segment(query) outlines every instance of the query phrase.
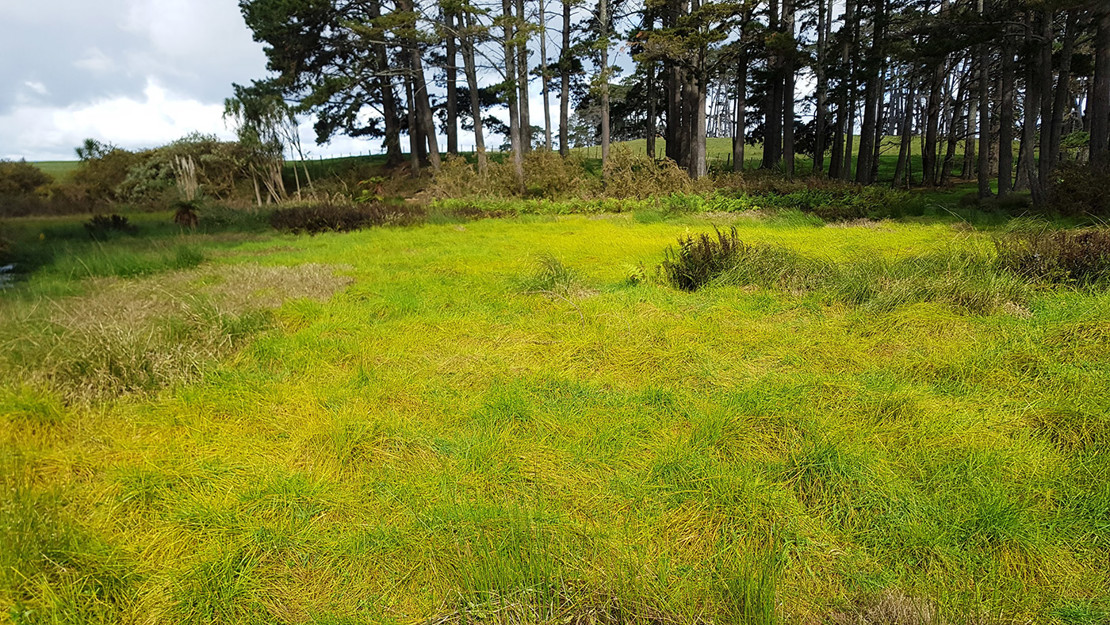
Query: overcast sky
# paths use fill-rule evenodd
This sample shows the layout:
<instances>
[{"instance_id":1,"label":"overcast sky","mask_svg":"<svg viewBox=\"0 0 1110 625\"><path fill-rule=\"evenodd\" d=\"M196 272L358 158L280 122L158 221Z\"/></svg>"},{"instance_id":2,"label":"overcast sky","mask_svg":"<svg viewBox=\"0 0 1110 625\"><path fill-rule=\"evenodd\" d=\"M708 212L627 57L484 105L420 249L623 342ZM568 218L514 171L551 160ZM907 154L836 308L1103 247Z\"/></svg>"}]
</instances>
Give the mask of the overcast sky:
<instances>
[{"instance_id":1,"label":"overcast sky","mask_svg":"<svg viewBox=\"0 0 1110 625\"><path fill-rule=\"evenodd\" d=\"M239 12L236 0L0 0L0 158L25 158L29 160L74 160L74 148L89 136L131 149L158 146L195 131L231 137L222 119L223 104L233 82L245 83L265 75L265 59L261 45L253 42ZM342 154L366 151L370 144L342 138L326 149L314 146L310 132L306 134L306 145L315 154Z\"/></svg>"}]
</instances>

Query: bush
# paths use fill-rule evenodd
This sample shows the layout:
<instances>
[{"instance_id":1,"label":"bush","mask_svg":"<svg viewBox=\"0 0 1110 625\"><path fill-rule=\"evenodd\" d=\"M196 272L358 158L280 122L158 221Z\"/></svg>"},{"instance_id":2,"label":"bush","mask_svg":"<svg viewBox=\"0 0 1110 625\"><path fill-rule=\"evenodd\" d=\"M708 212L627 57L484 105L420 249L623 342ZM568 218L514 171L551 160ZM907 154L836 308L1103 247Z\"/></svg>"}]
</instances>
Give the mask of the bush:
<instances>
[{"instance_id":1,"label":"bush","mask_svg":"<svg viewBox=\"0 0 1110 625\"><path fill-rule=\"evenodd\" d=\"M9 196L30 194L40 188L53 183L53 178L38 168L24 160L16 161L0 160L0 196Z\"/></svg>"},{"instance_id":2,"label":"bush","mask_svg":"<svg viewBox=\"0 0 1110 625\"><path fill-rule=\"evenodd\" d=\"M704 183L696 183L674 161L667 159L656 161L643 152L633 152L628 146L621 145L613 147L603 173L605 194L610 197L621 198L637 198L644 199L659 196L668 196L693 193L700 189L706 192L711 181L707 179Z\"/></svg>"},{"instance_id":3,"label":"bush","mask_svg":"<svg viewBox=\"0 0 1110 625\"><path fill-rule=\"evenodd\" d=\"M1043 230L1011 233L996 240L996 247L1000 266L1028 280L1049 283L1071 283L1083 285L1105 282L1110 278L1110 228L1053 231Z\"/></svg>"},{"instance_id":4,"label":"bush","mask_svg":"<svg viewBox=\"0 0 1110 625\"><path fill-rule=\"evenodd\" d=\"M1110 187L1110 171L1097 171L1091 167L1081 163L1069 162L1058 168L1053 174L1049 190L1050 199L1049 204L1051 209L1064 216L1085 216L1110 217L1110 195L1107 191Z\"/></svg>"},{"instance_id":5,"label":"bush","mask_svg":"<svg viewBox=\"0 0 1110 625\"><path fill-rule=\"evenodd\" d=\"M745 245L739 241L737 231L734 226L726 234L715 228L715 236L703 233L699 235L680 238L677 248L668 248L665 259L660 267L660 271L665 281L678 288L689 291L697 290L733 267L739 252Z\"/></svg>"},{"instance_id":6,"label":"bush","mask_svg":"<svg viewBox=\"0 0 1110 625\"><path fill-rule=\"evenodd\" d=\"M137 233L137 229L134 225L130 223L128 218L124 216L116 214L109 215L96 215L91 219L84 223L84 227L89 236L97 240L102 240L107 238L113 233L119 233L133 235Z\"/></svg>"},{"instance_id":7,"label":"bush","mask_svg":"<svg viewBox=\"0 0 1110 625\"><path fill-rule=\"evenodd\" d=\"M345 232L372 226L391 225L409 225L422 222L425 216L424 209L405 205L396 205L381 203L342 204L334 203L313 203L274 210L270 217L270 223L275 229L295 233Z\"/></svg>"}]
</instances>

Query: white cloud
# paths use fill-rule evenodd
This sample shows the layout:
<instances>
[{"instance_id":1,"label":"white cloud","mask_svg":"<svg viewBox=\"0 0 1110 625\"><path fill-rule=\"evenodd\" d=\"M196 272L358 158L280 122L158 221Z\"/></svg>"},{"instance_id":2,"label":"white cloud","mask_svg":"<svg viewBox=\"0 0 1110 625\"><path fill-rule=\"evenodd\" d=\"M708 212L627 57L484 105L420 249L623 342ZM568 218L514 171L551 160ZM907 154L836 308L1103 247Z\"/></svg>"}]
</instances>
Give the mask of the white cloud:
<instances>
[{"instance_id":1,"label":"white cloud","mask_svg":"<svg viewBox=\"0 0 1110 625\"><path fill-rule=\"evenodd\" d=\"M34 81L26 81L24 84L27 88L37 95L44 96L49 93L47 88L42 82Z\"/></svg>"},{"instance_id":2,"label":"white cloud","mask_svg":"<svg viewBox=\"0 0 1110 625\"><path fill-rule=\"evenodd\" d=\"M17 146L23 153L1 155L8 158L26 157L39 160L73 158L73 148L89 137L99 138L130 149L152 147L169 142L195 131L231 138L223 122L221 105L205 103L170 92L154 81L149 81L141 99L122 97L100 99L88 104L61 108L38 105L23 105L0 117L0 145Z\"/></svg>"},{"instance_id":3,"label":"white cloud","mask_svg":"<svg viewBox=\"0 0 1110 625\"><path fill-rule=\"evenodd\" d=\"M74 66L85 71L96 73L106 73L116 69L116 63L101 50L97 47L93 47L88 49L82 58L74 62Z\"/></svg>"}]
</instances>

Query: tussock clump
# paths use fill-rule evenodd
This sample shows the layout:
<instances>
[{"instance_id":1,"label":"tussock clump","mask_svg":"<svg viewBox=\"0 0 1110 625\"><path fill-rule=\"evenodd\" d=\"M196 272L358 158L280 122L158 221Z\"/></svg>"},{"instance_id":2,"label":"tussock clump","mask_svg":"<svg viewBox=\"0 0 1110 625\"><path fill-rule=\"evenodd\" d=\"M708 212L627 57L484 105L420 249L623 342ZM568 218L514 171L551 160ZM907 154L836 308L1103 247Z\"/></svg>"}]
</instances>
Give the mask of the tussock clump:
<instances>
[{"instance_id":1,"label":"tussock clump","mask_svg":"<svg viewBox=\"0 0 1110 625\"><path fill-rule=\"evenodd\" d=\"M1110 281L1110 228L1050 231L1045 230L1010 233L996 240L997 253L1000 266L1028 280L1053 284L1069 284L1088 285Z\"/></svg>"},{"instance_id":2,"label":"tussock clump","mask_svg":"<svg viewBox=\"0 0 1110 625\"><path fill-rule=\"evenodd\" d=\"M678 288L689 291L697 290L735 266L737 258L745 245L739 241L737 230L734 226L727 233L715 228L715 237L705 233L679 238L677 248L669 248L666 252L666 257L660 267L660 271L665 281Z\"/></svg>"},{"instance_id":3,"label":"tussock clump","mask_svg":"<svg viewBox=\"0 0 1110 625\"><path fill-rule=\"evenodd\" d=\"M284 299L306 297L321 299L348 282L323 266L267 267L240 265L205 271L186 271L138 281L102 280L91 295L64 299L31 313L28 317L0 326L0 340L5 356L0 362L0 370L19 372L22 379L56 389L69 399L97 399L129 392L147 392L197 378L209 364L235 351L244 341L269 323L265 310L278 306ZM19 341L31 328L38 342Z\"/></svg>"},{"instance_id":4,"label":"tussock clump","mask_svg":"<svg viewBox=\"0 0 1110 625\"><path fill-rule=\"evenodd\" d=\"M594 292L583 284L578 273L566 266L557 258L549 254L541 254L535 258L533 272L522 280L519 288L526 293L537 293L555 297L569 298L586 296Z\"/></svg>"},{"instance_id":5,"label":"tussock clump","mask_svg":"<svg viewBox=\"0 0 1110 625\"><path fill-rule=\"evenodd\" d=\"M363 204L323 203L312 203L275 210L270 217L270 223L275 229L294 233L346 232L372 226L395 225L409 225L421 222L425 216L424 208L400 204L372 203Z\"/></svg>"},{"instance_id":6,"label":"tussock clump","mask_svg":"<svg viewBox=\"0 0 1110 625\"><path fill-rule=\"evenodd\" d=\"M1007 305L1019 305L1028 298L1028 286L1012 273L998 271L988 255L974 251L948 251L899 260L867 259L838 264L804 257L788 249L767 245L747 244L739 241L734 227L727 235L717 230L715 236L705 234L681 238L677 248L669 249L659 271L665 282L683 290L694 291L710 283L777 289L795 294L816 292L833 301L880 310L891 310L899 306L923 302L940 302L974 313L989 313Z\"/></svg>"},{"instance_id":7,"label":"tussock clump","mask_svg":"<svg viewBox=\"0 0 1110 625\"><path fill-rule=\"evenodd\" d=\"M927 600L906 595L900 591L888 590L877 596L860 603L853 612L838 612L831 615L830 620L837 625L938 625L940 622L935 604Z\"/></svg>"},{"instance_id":8,"label":"tussock clump","mask_svg":"<svg viewBox=\"0 0 1110 625\"><path fill-rule=\"evenodd\" d=\"M94 239L102 240L114 233L120 233L129 235L133 235L137 234L138 229L131 223L127 217L117 214L109 215L96 215L84 224L85 231Z\"/></svg>"}]
</instances>

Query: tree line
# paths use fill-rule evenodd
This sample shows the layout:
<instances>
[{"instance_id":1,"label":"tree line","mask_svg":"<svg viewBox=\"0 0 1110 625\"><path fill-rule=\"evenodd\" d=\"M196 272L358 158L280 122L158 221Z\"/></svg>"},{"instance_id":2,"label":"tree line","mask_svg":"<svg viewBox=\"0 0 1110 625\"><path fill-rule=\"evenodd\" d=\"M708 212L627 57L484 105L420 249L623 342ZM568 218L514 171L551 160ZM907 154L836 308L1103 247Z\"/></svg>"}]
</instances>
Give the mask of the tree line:
<instances>
[{"instance_id":1,"label":"tree line","mask_svg":"<svg viewBox=\"0 0 1110 625\"><path fill-rule=\"evenodd\" d=\"M568 153L573 138L599 146L604 161L612 141L645 138L649 154L657 156L657 137L665 139L665 153L695 178L707 174L706 136L732 136L732 168L742 169L748 145L762 144L761 167L789 174L810 173L867 184L942 186L953 178L978 179L980 196L1028 190L1036 203L1044 200L1053 172L1065 162L1101 170L1110 168L1110 2L1099 0L581 0L239 0L245 21L267 53L269 77L235 89L238 100L281 97L297 112L313 115L318 142L338 134L381 139L389 165L404 163L402 136L407 138L412 171L440 168L441 152L458 153L460 132L472 133L478 170L486 168L491 135L503 135L519 178L523 153L534 148ZM531 85L539 85L544 120L531 120ZM879 181L879 159L887 153L896 160L893 177ZM632 62L612 63L619 50ZM559 104L557 121L550 113L555 98ZM507 125L492 110L507 111Z\"/></svg>"}]
</instances>

